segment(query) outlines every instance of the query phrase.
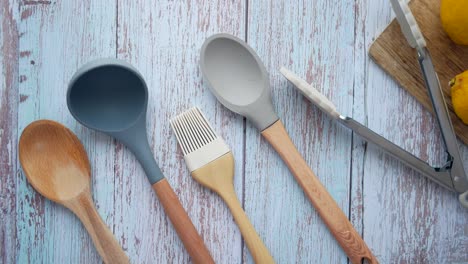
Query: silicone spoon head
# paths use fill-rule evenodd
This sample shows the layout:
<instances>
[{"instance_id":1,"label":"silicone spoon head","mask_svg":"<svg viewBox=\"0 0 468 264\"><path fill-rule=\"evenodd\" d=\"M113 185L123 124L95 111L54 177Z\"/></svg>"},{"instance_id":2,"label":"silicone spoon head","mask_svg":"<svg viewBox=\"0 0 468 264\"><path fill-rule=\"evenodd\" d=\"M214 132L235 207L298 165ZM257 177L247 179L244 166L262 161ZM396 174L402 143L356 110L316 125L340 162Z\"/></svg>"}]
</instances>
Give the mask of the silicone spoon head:
<instances>
[{"instance_id":1,"label":"silicone spoon head","mask_svg":"<svg viewBox=\"0 0 468 264\"><path fill-rule=\"evenodd\" d=\"M123 61L115 59L99 59L82 66L73 77L69 85L67 96L68 107L73 117L86 127L106 133L118 139L131 149L141 164L151 184L161 180L163 176L155 161L147 140L146 127L146 112L148 97L148 90L145 82L141 74L129 64Z\"/></svg>"},{"instance_id":2,"label":"silicone spoon head","mask_svg":"<svg viewBox=\"0 0 468 264\"><path fill-rule=\"evenodd\" d=\"M47 198L59 203L63 203L76 197L89 188L90 182L90 165L87 155L83 146L77 137L67 128L57 122L46 120L40 120L32 123L25 128L19 140L19 159L25 174L31 185L40 193Z\"/></svg>"},{"instance_id":3,"label":"silicone spoon head","mask_svg":"<svg viewBox=\"0 0 468 264\"><path fill-rule=\"evenodd\" d=\"M270 88L268 74L262 62L255 52L243 41L229 34L216 34L207 39L204 43L201 50L200 63L201 69L209 88L220 102L226 107L232 111L245 116L261 131L268 127L278 120L271 101Z\"/></svg>"}]
</instances>

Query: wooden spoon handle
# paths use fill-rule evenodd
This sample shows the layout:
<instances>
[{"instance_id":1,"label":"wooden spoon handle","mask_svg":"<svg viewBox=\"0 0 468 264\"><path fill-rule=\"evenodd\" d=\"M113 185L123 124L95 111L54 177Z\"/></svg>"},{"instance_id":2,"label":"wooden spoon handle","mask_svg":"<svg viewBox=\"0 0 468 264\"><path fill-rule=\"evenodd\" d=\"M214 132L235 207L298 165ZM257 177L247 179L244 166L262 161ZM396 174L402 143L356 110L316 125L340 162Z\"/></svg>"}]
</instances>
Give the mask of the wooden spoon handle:
<instances>
[{"instance_id":1,"label":"wooden spoon handle","mask_svg":"<svg viewBox=\"0 0 468 264\"><path fill-rule=\"evenodd\" d=\"M178 235L192 259L194 263L206 264L215 263L204 243L186 212L182 206L178 198L169 184L166 179L163 179L152 185L152 186L165 210L165 211L173 225Z\"/></svg>"},{"instance_id":2,"label":"wooden spoon handle","mask_svg":"<svg viewBox=\"0 0 468 264\"><path fill-rule=\"evenodd\" d=\"M69 208L77 215L89 233L98 252L104 262L108 264L126 264L130 263L128 258L119 244L98 213L93 203L89 190L79 195L77 198L65 203L65 206Z\"/></svg>"},{"instance_id":3,"label":"wooden spoon handle","mask_svg":"<svg viewBox=\"0 0 468 264\"><path fill-rule=\"evenodd\" d=\"M279 120L261 133L265 138L273 147L284 161L300 185L320 216L328 227L332 234L344 250L352 263L361 263L364 258L371 263L378 263L377 260L338 205L309 167L294 145L280 120Z\"/></svg>"},{"instance_id":4,"label":"wooden spoon handle","mask_svg":"<svg viewBox=\"0 0 468 264\"><path fill-rule=\"evenodd\" d=\"M236 195L234 189L220 194L225 201L229 208L237 224L253 258L255 263L260 264L271 264L275 263L273 258L259 236L242 208Z\"/></svg>"}]
</instances>

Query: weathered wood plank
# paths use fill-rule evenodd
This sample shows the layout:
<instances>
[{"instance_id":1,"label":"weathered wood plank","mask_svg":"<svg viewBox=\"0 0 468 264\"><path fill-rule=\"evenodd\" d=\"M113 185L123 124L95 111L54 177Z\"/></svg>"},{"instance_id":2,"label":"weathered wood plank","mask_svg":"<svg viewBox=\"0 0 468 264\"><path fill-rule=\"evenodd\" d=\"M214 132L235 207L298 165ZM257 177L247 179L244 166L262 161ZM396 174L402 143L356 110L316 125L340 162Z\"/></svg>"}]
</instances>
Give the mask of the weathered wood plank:
<instances>
[{"instance_id":1,"label":"weathered wood plank","mask_svg":"<svg viewBox=\"0 0 468 264\"><path fill-rule=\"evenodd\" d=\"M354 24L353 1L253 1L249 2L248 33L247 40L263 60L270 74L273 91L273 98L277 110L299 151L347 215L349 210L351 133L338 125L313 106L280 75L279 68L284 65L305 78L334 101L343 112L350 112L352 108L354 41ZM245 203L247 213L253 216L255 225L276 259L280 263L347 263L346 257L321 220L284 164L253 127L249 123L246 136Z\"/></svg>"},{"instance_id":2,"label":"weathered wood plank","mask_svg":"<svg viewBox=\"0 0 468 264\"><path fill-rule=\"evenodd\" d=\"M455 195L447 191L385 154L375 146L369 144L359 162L363 165L362 174L363 181L364 231L365 239L372 245L382 263L468 263L468 242L467 229L468 221L466 209L462 208ZM369 127L412 153L433 164L439 164L443 162L444 151L436 121L416 100L403 90L373 62L367 56L366 61L367 68L365 98L367 106L366 113ZM362 6L367 14L365 18L365 49L368 49L373 40L391 20L392 13L390 3L385 1L365 1ZM468 165L467 148L463 146L465 166Z\"/></svg>"},{"instance_id":3,"label":"weathered wood plank","mask_svg":"<svg viewBox=\"0 0 468 264\"><path fill-rule=\"evenodd\" d=\"M367 112L366 97L367 83L366 78L367 74L367 48L365 44L367 36L366 29L366 17L368 16L366 7L367 1L357 1L354 6L354 49L353 70L354 74L353 79L353 90L352 94L353 100L352 112L345 113L364 124L368 123L366 117ZM367 241L364 231L363 220L364 205L363 194L364 157L367 149L367 144L358 135L352 134L351 159L351 168L350 215L350 219L355 228L359 231L376 258L380 259L379 252L372 244Z\"/></svg>"},{"instance_id":4,"label":"weathered wood plank","mask_svg":"<svg viewBox=\"0 0 468 264\"><path fill-rule=\"evenodd\" d=\"M87 149L92 166L92 186L94 199L100 214L112 230L114 226L114 190L119 189L114 183L113 175L114 161L112 141L105 137L96 135L78 125L67 111L65 95L68 82L75 70L90 59L103 56L115 56L116 48L116 19L115 0L95 2L91 1L25 2L21 5L19 73L20 77L19 92L20 100L18 120L18 129L19 133L31 122L37 119L52 119L63 123L76 132ZM70 211L45 199L33 190L27 182L25 176L21 174L17 179L17 225L18 247L16 251L16 259L18 263L97 263L101 261L89 237L84 228ZM122 242L121 236L116 237Z\"/></svg>"},{"instance_id":5,"label":"weathered wood plank","mask_svg":"<svg viewBox=\"0 0 468 264\"><path fill-rule=\"evenodd\" d=\"M219 104L203 84L198 64L199 58L199 51L204 40L213 33L226 32L242 37L245 33L245 1L162 1L152 2L118 1L118 58L129 61L139 69L145 78L149 87L148 130L150 142L156 159L203 238L217 263L241 263L242 250L240 234L225 204L212 192L202 187L192 179L187 170L169 123L169 119L192 106L199 106L216 130L226 141L233 151L236 162L235 188L237 193L241 199L243 194L242 184L243 140L243 119L231 113ZM116 211L116 229L123 234L129 253L135 263L188 263L189 257L164 213L134 157L124 148L117 153L118 165L116 172L116 181L123 185L123 190L119 190L115 195Z\"/></svg>"},{"instance_id":6,"label":"weathered wood plank","mask_svg":"<svg viewBox=\"0 0 468 264\"><path fill-rule=\"evenodd\" d=\"M17 1L0 1L0 16L2 19L0 26L0 178L0 263L13 263L15 259L16 235L16 150L17 115L18 95L18 59L19 55L18 48L18 30L17 23L19 10Z\"/></svg>"},{"instance_id":7,"label":"weathered wood plank","mask_svg":"<svg viewBox=\"0 0 468 264\"><path fill-rule=\"evenodd\" d=\"M199 106L219 133L231 147L236 158L236 189L254 225L277 261L281 263L346 263L346 257L325 227L283 163L252 126L219 105L203 84L198 66L198 52L204 39L215 32L228 32L246 39L257 51L271 73L275 105L300 152L351 219L381 263L468 263L468 236L466 212L458 203L456 197L384 154L374 146L365 144L346 129L334 123L294 90L278 73L279 66L285 65L301 75L332 99L340 111L368 124L374 130L415 154L436 164L443 155L442 146L434 119L370 60L367 51L373 40L391 20L390 4L384 1L249 1L249 10L244 2L209 1L159 2L105 1L21 1L21 8L15 9L16 1L0 4L1 23L0 128L0 171L2 175L0 203L0 249L2 263L97 263L101 261L84 229L69 211L44 199L28 185L16 159L16 139L27 124L35 119L48 118L63 122L77 133L88 151L93 168L93 195L99 211L134 263L186 263L190 259L167 219L133 155L109 137L85 129L73 120L65 106L66 85L73 72L82 64L93 58L117 56L134 64L144 75L150 88L148 126L150 141L159 164L178 194L217 262L222 263L253 262L227 209L218 197L195 182L189 176L169 124L170 118L193 105ZM462 147L463 157L468 164L468 148ZM14 26L14 20L19 22L18 30Z\"/></svg>"},{"instance_id":8,"label":"weathered wood plank","mask_svg":"<svg viewBox=\"0 0 468 264\"><path fill-rule=\"evenodd\" d=\"M390 16L391 10L388 9L388 2L376 1L373 4L368 1L360 1L356 3L354 10L355 14L355 39L354 46L355 50L354 69L353 102L353 111L349 115L363 124L368 125L368 116L378 114L369 112L368 105L375 103L368 100L368 90L371 89L378 93L381 83L374 87L370 86L368 80L368 73L372 63L369 59L368 50L374 36L384 28ZM386 263L382 257L382 253L387 250L374 244L374 240L381 237L378 231L371 233L366 229L365 223L377 221L379 219L365 219L369 210L374 210L365 203L365 186L366 177L365 170L369 169L366 163L369 154L368 149L374 147L369 145L357 135L353 134L352 158L351 179L352 177L351 204L351 219L353 223L362 233L365 240L375 255L382 263ZM385 80L386 76L381 76L381 81ZM373 9L368 8L372 4Z\"/></svg>"}]
</instances>

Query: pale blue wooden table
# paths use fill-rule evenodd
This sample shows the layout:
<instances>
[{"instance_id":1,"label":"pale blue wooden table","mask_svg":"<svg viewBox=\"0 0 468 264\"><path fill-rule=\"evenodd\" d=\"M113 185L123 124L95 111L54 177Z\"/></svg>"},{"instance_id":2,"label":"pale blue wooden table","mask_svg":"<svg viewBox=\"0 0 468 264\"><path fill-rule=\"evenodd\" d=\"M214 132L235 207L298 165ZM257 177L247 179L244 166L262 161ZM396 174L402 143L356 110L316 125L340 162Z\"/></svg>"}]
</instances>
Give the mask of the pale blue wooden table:
<instances>
[{"instance_id":1,"label":"pale blue wooden table","mask_svg":"<svg viewBox=\"0 0 468 264\"><path fill-rule=\"evenodd\" d=\"M434 184L332 121L294 90L278 72L283 64L306 78L334 102L342 112L357 119L404 148L430 162L438 162L443 153L438 129L431 115L371 61L367 52L371 43L392 19L392 12L388 0L330 0L158 1L87 0L39 1L2 0L0 4L0 99L0 263L97 263L101 261L87 233L74 215L66 209L43 198L28 185L17 158L17 139L26 125L37 119L52 119L64 123L78 135L87 149L92 165L92 186L94 199L99 212L124 248L133 263L188 263L189 257L170 224L137 162L125 147L108 137L84 128L75 122L66 108L65 95L67 83L76 69L89 60L101 57L116 57L133 63L143 74L150 88L148 123L150 141L157 160L218 263L252 263L252 259L227 208L218 197L191 180L168 122L171 117L192 106L199 106L219 133L232 148L236 161L235 188L253 224L278 263L347 263L347 258L330 234L282 161L251 124L221 106L205 87L198 65L199 50L205 38L216 32L227 32L246 40L256 50L270 72L275 106L299 150L358 230L381 263L468 263L468 211L460 206L455 195ZM463 146L461 150L468 169L468 148Z\"/></svg>"}]
</instances>

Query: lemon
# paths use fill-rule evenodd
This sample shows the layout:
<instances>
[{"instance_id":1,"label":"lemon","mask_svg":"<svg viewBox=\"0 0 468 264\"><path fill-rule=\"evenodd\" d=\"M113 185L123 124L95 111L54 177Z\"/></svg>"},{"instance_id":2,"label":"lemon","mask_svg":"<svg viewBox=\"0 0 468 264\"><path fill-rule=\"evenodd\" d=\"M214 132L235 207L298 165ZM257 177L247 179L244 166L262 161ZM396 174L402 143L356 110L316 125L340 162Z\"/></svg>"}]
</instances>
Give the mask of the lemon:
<instances>
[{"instance_id":1,"label":"lemon","mask_svg":"<svg viewBox=\"0 0 468 264\"><path fill-rule=\"evenodd\" d=\"M468 70L463 73L458 75L450 81L452 101L454 109L456 114L464 123L468 125Z\"/></svg>"},{"instance_id":2,"label":"lemon","mask_svg":"<svg viewBox=\"0 0 468 264\"><path fill-rule=\"evenodd\" d=\"M462 45L468 45L468 0L442 0L441 4L440 15L443 27L448 36L456 43Z\"/></svg>"}]
</instances>

